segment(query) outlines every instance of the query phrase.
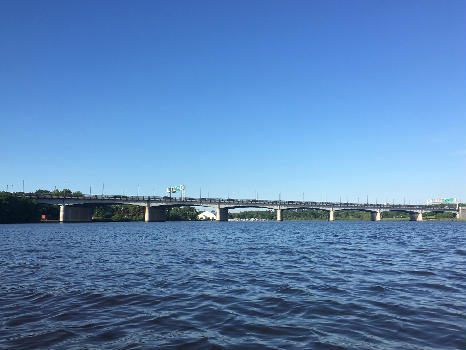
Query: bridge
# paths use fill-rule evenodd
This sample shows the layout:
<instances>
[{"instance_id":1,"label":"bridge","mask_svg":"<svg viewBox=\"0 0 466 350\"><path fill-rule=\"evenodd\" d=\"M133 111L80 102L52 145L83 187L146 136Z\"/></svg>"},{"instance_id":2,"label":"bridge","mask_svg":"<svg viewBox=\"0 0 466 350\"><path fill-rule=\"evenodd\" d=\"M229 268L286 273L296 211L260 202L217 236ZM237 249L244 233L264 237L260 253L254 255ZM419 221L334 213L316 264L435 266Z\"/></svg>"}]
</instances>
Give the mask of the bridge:
<instances>
[{"instance_id":1,"label":"bridge","mask_svg":"<svg viewBox=\"0 0 466 350\"><path fill-rule=\"evenodd\" d=\"M179 198L148 196L128 196L116 195L110 196L106 195L58 196L46 194L26 194L21 197L24 197L35 200L40 203L60 205L60 222L88 222L92 220L92 205L104 205L123 204L141 206L145 207L145 222L157 222L166 221L166 208L186 206L207 207L216 208L216 221L228 221L228 210L238 208L264 208L276 211L277 221L283 221L283 211L293 209L315 209L329 211L329 221L334 221L336 210L359 210L371 213L371 221L381 221L385 211L401 211L409 213L411 221L423 221L423 213L430 212L450 212L455 213L458 219L466 219L466 207L461 207L457 205L426 205L384 204L328 202L268 200L207 198Z\"/></svg>"}]
</instances>

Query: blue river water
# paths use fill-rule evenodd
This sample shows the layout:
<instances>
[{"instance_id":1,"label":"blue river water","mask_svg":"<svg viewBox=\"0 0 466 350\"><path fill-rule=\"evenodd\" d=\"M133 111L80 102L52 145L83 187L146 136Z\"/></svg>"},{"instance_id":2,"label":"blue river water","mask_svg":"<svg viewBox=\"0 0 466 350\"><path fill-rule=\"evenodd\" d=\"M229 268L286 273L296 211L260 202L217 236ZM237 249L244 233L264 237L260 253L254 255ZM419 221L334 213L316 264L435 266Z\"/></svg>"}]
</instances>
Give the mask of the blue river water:
<instances>
[{"instance_id":1,"label":"blue river water","mask_svg":"<svg viewBox=\"0 0 466 350\"><path fill-rule=\"evenodd\" d=\"M466 349L466 222L351 222L285 221L281 222L200 222L46 224L0 225L0 349L424 349Z\"/></svg>"}]
</instances>

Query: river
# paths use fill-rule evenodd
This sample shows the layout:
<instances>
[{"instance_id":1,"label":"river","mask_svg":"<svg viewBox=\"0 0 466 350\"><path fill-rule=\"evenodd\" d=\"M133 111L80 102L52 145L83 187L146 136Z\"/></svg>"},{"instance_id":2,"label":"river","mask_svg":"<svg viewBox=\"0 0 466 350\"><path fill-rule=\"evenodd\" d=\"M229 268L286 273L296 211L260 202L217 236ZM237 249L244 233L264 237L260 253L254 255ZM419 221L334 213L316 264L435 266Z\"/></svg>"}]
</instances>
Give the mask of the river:
<instances>
[{"instance_id":1,"label":"river","mask_svg":"<svg viewBox=\"0 0 466 350\"><path fill-rule=\"evenodd\" d=\"M466 345L466 222L353 222L285 221L281 222L203 222L40 224L0 225L0 349L337 349L464 349Z\"/></svg>"}]
</instances>

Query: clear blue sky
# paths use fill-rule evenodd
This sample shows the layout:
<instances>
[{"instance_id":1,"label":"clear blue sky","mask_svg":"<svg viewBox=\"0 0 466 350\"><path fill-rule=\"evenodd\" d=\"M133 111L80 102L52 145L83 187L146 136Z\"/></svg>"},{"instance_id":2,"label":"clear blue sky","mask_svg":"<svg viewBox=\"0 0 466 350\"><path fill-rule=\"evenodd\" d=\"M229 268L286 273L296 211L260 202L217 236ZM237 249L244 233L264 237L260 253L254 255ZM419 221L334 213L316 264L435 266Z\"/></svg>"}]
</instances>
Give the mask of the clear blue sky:
<instances>
[{"instance_id":1,"label":"clear blue sky","mask_svg":"<svg viewBox=\"0 0 466 350\"><path fill-rule=\"evenodd\" d=\"M252 198L257 191L260 198L301 199L303 191L307 200L366 200L423 202L434 196L457 196L466 201L465 32L465 2L460 0L344 1L19 1L0 1L0 187L13 184L16 191L24 178L26 191L67 187L79 191L100 193L103 181L106 193L136 194L139 183L141 194L162 194L167 185L186 184L188 195L197 196L201 187L204 195Z\"/></svg>"}]
</instances>

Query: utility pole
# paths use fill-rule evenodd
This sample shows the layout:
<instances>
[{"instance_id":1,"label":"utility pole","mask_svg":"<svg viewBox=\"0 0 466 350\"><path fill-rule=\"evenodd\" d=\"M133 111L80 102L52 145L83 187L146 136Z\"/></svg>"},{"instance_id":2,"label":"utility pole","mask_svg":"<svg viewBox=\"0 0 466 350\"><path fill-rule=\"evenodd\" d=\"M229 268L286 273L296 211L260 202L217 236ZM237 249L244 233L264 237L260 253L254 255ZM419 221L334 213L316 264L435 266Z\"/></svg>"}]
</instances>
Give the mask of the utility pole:
<instances>
[{"instance_id":1,"label":"utility pole","mask_svg":"<svg viewBox=\"0 0 466 350\"><path fill-rule=\"evenodd\" d=\"M102 197L104 194L104 182L102 185Z\"/></svg>"},{"instance_id":2,"label":"utility pole","mask_svg":"<svg viewBox=\"0 0 466 350\"><path fill-rule=\"evenodd\" d=\"M24 180L22 180L22 191L24 194Z\"/></svg>"},{"instance_id":3,"label":"utility pole","mask_svg":"<svg viewBox=\"0 0 466 350\"><path fill-rule=\"evenodd\" d=\"M90 185L89 190L89 194L91 197L92 193L92 189Z\"/></svg>"}]
</instances>

